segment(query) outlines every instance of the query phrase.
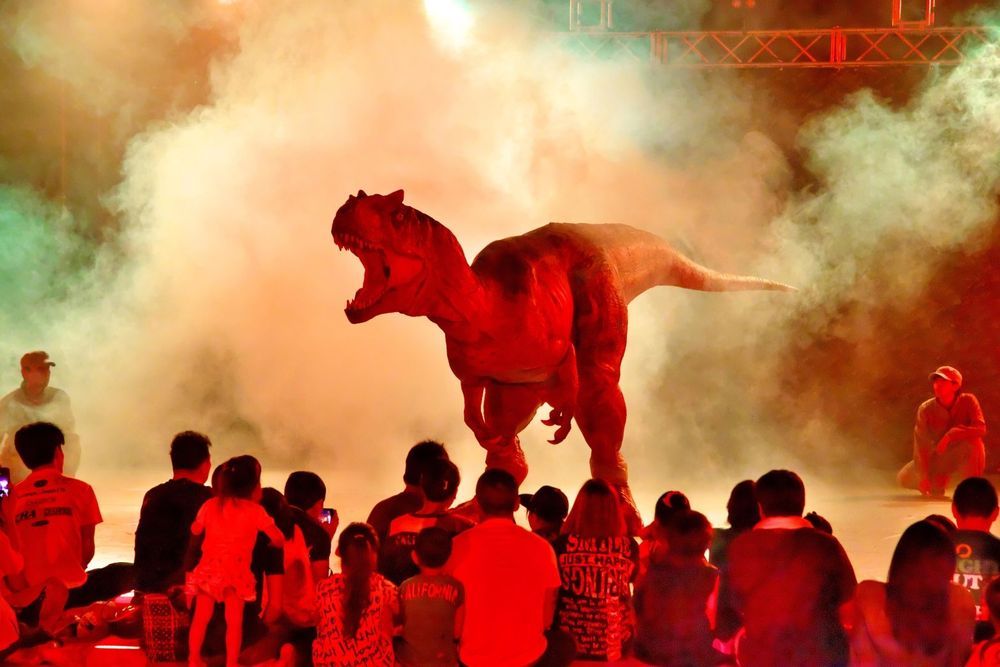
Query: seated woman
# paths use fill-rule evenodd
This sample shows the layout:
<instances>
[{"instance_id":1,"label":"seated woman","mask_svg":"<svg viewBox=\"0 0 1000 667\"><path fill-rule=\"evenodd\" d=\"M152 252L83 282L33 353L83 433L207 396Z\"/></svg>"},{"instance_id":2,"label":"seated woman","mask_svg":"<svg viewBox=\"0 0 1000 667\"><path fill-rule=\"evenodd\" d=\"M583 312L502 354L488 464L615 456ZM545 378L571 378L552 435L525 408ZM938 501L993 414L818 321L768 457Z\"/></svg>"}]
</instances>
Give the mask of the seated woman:
<instances>
[{"instance_id":1,"label":"seated woman","mask_svg":"<svg viewBox=\"0 0 1000 667\"><path fill-rule=\"evenodd\" d=\"M850 635L851 649L851 664L863 667L906 665L914 667L959 667L964 664L971 650L975 620L975 609L970 592L952 581L955 565L955 546L950 536L935 522L921 521L911 525L902 535L892 556L887 582L863 581L857 587Z\"/></svg>"},{"instance_id":2,"label":"seated woman","mask_svg":"<svg viewBox=\"0 0 1000 667\"><path fill-rule=\"evenodd\" d=\"M628 533L616 490L603 480L591 479L582 486L563 526L561 537L554 543L562 584L560 589L555 623L559 629L574 638L578 660L618 661L631 634L630 619L630 584L636 575L638 560L638 544Z\"/></svg>"}]
</instances>

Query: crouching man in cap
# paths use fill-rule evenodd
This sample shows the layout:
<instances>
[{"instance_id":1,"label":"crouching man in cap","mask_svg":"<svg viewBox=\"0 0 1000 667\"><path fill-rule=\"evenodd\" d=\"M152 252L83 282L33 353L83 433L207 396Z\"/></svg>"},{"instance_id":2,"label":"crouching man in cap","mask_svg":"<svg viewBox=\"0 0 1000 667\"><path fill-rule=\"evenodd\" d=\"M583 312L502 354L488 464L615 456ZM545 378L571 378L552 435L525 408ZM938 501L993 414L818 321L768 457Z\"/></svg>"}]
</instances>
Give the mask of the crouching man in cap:
<instances>
[{"instance_id":1,"label":"crouching man in cap","mask_svg":"<svg viewBox=\"0 0 1000 667\"><path fill-rule=\"evenodd\" d=\"M961 391L963 379L959 371L949 366L942 366L930 375L934 397L919 405L914 430L914 459L898 473L898 481L905 488L917 489L924 495L943 495L950 476L958 471L960 479L982 476L985 465L985 449L983 438L986 432L986 425L979 402L973 394Z\"/></svg>"},{"instance_id":2,"label":"crouching man in cap","mask_svg":"<svg viewBox=\"0 0 1000 667\"><path fill-rule=\"evenodd\" d=\"M67 393L60 389L49 386L51 367L55 366L45 351L34 351L23 355L19 364L23 380L20 387L0 398L0 465L10 468L14 484L22 481L29 473L14 448L14 434L23 426L41 421L56 424L65 435L65 473L71 476L77 471L80 455L79 440L75 432L75 421Z\"/></svg>"}]
</instances>

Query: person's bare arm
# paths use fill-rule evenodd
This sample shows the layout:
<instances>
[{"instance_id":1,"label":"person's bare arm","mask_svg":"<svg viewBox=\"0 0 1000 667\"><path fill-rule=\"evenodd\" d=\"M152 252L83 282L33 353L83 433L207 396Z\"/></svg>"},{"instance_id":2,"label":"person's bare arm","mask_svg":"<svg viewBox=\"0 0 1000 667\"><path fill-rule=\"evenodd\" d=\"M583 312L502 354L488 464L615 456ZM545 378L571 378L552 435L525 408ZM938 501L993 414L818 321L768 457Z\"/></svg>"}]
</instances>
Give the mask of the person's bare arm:
<instances>
[{"instance_id":1,"label":"person's bare arm","mask_svg":"<svg viewBox=\"0 0 1000 667\"><path fill-rule=\"evenodd\" d=\"M285 540L283 535L276 525L272 524L263 529L263 531L274 547L283 548Z\"/></svg>"},{"instance_id":2,"label":"person's bare arm","mask_svg":"<svg viewBox=\"0 0 1000 667\"><path fill-rule=\"evenodd\" d=\"M85 570L95 555L95 525L80 526L81 545L82 551L82 565Z\"/></svg>"}]
</instances>

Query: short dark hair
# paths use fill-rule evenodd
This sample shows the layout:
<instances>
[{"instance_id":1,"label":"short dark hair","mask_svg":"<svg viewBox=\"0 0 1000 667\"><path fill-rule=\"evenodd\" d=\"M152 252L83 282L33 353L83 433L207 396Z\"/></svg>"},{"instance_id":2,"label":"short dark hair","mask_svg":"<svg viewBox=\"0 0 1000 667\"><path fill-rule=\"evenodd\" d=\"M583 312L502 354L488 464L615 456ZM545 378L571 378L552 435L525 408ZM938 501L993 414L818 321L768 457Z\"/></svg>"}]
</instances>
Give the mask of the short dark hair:
<instances>
[{"instance_id":1,"label":"short dark hair","mask_svg":"<svg viewBox=\"0 0 1000 667\"><path fill-rule=\"evenodd\" d=\"M988 479L981 477L970 477L963 480L958 484L953 493L953 503L956 513L963 517L988 517L998 508L998 495L993 485Z\"/></svg>"},{"instance_id":2,"label":"short dark hair","mask_svg":"<svg viewBox=\"0 0 1000 667\"><path fill-rule=\"evenodd\" d=\"M416 537L414 550L420 563L425 566L431 568L443 567L450 556L452 549L452 534L440 527L423 528Z\"/></svg>"},{"instance_id":3,"label":"short dark hair","mask_svg":"<svg viewBox=\"0 0 1000 667\"><path fill-rule=\"evenodd\" d=\"M415 486L419 485L421 476L427 464L432 461L439 459L448 459L448 454L443 444L433 440L424 440L412 446L406 457L403 479L404 483Z\"/></svg>"},{"instance_id":4,"label":"short dark hair","mask_svg":"<svg viewBox=\"0 0 1000 667\"><path fill-rule=\"evenodd\" d=\"M763 514L767 517L786 516L797 516L801 517L805 506L805 490L804 485L800 477L792 471L779 469L767 472L755 482L755 494Z\"/></svg>"},{"instance_id":5,"label":"short dark hair","mask_svg":"<svg viewBox=\"0 0 1000 667\"><path fill-rule=\"evenodd\" d=\"M489 468L479 478L476 486L475 497L483 513L489 516L504 516L515 511L519 502L517 481L511 473L499 468Z\"/></svg>"},{"instance_id":6,"label":"short dark hair","mask_svg":"<svg viewBox=\"0 0 1000 667\"><path fill-rule=\"evenodd\" d=\"M682 509L675 512L670 518L666 526L667 539L670 551L682 557L696 557L704 554L711 543L713 532L712 526L706 517L699 512L687 509Z\"/></svg>"},{"instance_id":7,"label":"short dark hair","mask_svg":"<svg viewBox=\"0 0 1000 667\"><path fill-rule=\"evenodd\" d=\"M59 427L49 422L36 422L20 428L15 434L14 439L15 449L27 468L32 469L53 463L57 448L65 444L65 436Z\"/></svg>"},{"instance_id":8,"label":"short dark hair","mask_svg":"<svg viewBox=\"0 0 1000 667\"><path fill-rule=\"evenodd\" d=\"M753 480L743 480L735 485L731 491L727 505L727 518L730 525L737 532L748 530L758 523L760 519L759 508L754 489L755 485Z\"/></svg>"},{"instance_id":9,"label":"short dark hair","mask_svg":"<svg viewBox=\"0 0 1000 667\"><path fill-rule=\"evenodd\" d=\"M290 474L286 481L284 488L284 494L288 503L292 506L305 510L324 500L326 496L327 490L323 480L315 473L307 471L295 471Z\"/></svg>"},{"instance_id":10,"label":"short dark hair","mask_svg":"<svg viewBox=\"0 0 1000 667\"><path fill-rule=\"evenodd\" d=\"M211 441L207 436L201 433L189 430L181 432L175 435L170 446L170 457L173 470L195 470L210 458L209 448L211 447Z\"/></svg>"},{"instance_id":11,"label":"short dark hair","mask_svg":"<svg viewBox=\"0 0 1000 667\"><path fill-rule=\"evenodd\" d=\"M448 459L438 459L428 462L421 476L420 485L426 499L432 502L442 502L455 498L460 481L460 475L458 467Z\"/></svg>"}]
</instances>

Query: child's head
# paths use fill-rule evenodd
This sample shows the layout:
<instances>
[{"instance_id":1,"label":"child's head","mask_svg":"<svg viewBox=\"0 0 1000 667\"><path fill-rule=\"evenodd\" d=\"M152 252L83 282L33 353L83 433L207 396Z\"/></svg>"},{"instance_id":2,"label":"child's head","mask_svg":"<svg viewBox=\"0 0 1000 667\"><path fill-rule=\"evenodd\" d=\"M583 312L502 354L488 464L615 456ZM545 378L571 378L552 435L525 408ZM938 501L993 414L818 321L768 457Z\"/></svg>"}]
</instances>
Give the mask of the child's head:
<instances>
[{"instance_id":1,"label":"child's head","mask_svg":"<svg viewBox=\"0 0 1000 667\"><path fill-rule=\"evenodd\" d=\"M710 545L713 532L711 525L707 518L699 512L690 510L678 510L670 518L666 525L666 534L669 545L670 553L683 558L693 558L702 557Z\"/></svg>"},{"instance_id":2,"label":"child's head","mask_svg":"<svg viewBox=\"0 0 1000 667\"><path fill-rule=\"evenodd\" d=\"M664 530L672 517L676 512L690 509L690 503L686 495L679 491L667 491L660 496L657 501L654 510L654 517L657 524Z\"/></svg>"},{"instance_id":3,"label":"child's head","mask_svg":"<svg viewBox=\"0 0 1000 667\"><path fill-rule=\"evenodd\" d=\"M220 497L228 498L254 499L260 492L260 483L261 465L255 457L248 455L241 455L230 459L223 464L220 473Z\"/></svg>"},{"instance_id":4,"label":"child's head","mask_svg":"<svg viewBox=\"0 0 1000 667\"><path fill-rule=\"evenodd\" d=\"M439 527L429 527L421 530L416 537L413 558L414 562L423 570L440 568L444 566L450 556L452 548L452 535L447 531Z\"/></svg>"},{"instance_id":5,"label":"child's head","mask_svg":"<svg viewBox=\"0 0 1000 667\"><path fill-rule=\"evenodd\" d=\"M953 513L957 519L965 519L974 518L995 520L998 512L998 495L993 485L988 479L981 477L971 477L965 479L958 484L954 491L953 498Z\"/></svg>"},{"instance_id":6,"label":"child's head","mask_svg":"<svg viewBox=\"0 0 1000 667\"><path fill-rule=\"evenodd\" d=\"M373 528L369 524L356 522L348 525L340 534L336 554L340 557L343 573L346 577L343 600L343 609L342 626L347 637L355 637L360 626L360 621L370 603L370 577L375 568L378 550L378 539Z\"/></svg>"},{"instance_id":7,"label":"child's head","mask_svg":"<svg viewBox=\"0 0 1000 667\"><path fill-rule=\"evenodd\" d=\"M26 467L32 470L45 465L56 464L61 468L61 457L62 447L65 442L64 434L58 426L47 422L37 422L22 427L14 434L14 443L15 449Z\"/></svg>"},{"instance_id":8,"label":"child's head","mask_svg":"<svg viewBox=\"0 0 1000 667\"><path fill-rule=\"evenodd\" d=\"M378 552L379 544L377 535L374 529L367 523L355 522L348 525L340 534L336 551L336 555L340 557L342 564L345 568L352 568L370 566L374 564L374 559Z\"/></svg>"},{"instance_id":9,"label":"child's head","mask_svg":"<svg viewBox=\"0 0 1000 667\"><path fill-rule=\"evenodd\" d=\"M460 474L456 465L447 459L435 459L427 463L420 477L420 486L426 500L432 503L445 503L449 505L453 502L456 496L460 482Z\"/></svg>"}]
</instances>

